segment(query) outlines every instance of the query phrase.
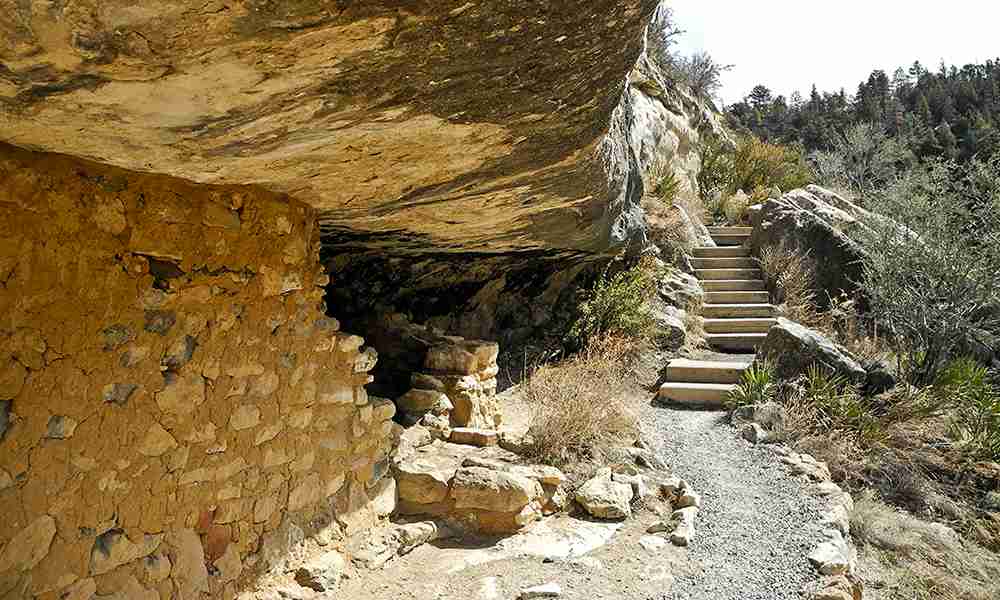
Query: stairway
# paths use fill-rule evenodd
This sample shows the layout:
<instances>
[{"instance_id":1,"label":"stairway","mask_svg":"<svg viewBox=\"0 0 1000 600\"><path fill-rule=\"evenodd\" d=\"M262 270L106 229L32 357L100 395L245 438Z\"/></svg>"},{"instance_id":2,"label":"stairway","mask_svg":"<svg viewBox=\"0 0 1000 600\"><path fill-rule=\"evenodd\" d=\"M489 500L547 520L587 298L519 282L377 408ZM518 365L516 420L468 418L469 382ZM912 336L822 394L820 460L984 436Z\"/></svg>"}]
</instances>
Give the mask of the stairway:
<instances>
[{"instance_id":1,"label":"stairway","mask_svg":"<svg viewBox=\"0 0 1000 600\"><path fill-rule=\"evenodd\" d=\"M751 256L749 247L750 227L709 227L709 232L717 246L695 248L692 260L696 275L706 292L703 312L706 340L712 349L720 353L742 355L753 354L775 321L776 308L770 303L761 272ZM721 408L751 361L738 355L732 359L693 360L679 359L670 362L667 368L667 381L660 387L659 401L705 408Z\"/></svg>"}]
</instances>

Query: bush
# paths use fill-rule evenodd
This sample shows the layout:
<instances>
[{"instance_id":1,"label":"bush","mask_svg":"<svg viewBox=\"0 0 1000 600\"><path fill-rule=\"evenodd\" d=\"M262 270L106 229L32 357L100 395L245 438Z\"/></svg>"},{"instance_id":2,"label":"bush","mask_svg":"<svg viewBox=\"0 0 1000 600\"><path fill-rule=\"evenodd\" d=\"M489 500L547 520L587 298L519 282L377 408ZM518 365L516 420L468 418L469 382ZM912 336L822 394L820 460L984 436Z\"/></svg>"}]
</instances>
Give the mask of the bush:
<instances>
[{"instance_id":1,"label":"bush","mask_svg":"<svg viewBox=\"0 0 1000 600\"><path fill-rule=\"evenodd\" d=\"M585 347L590 340L605 335L617 336L637 340L646 339L652 331L654 323L648 302L656 292L654 267L644 260L634 267L619 272L609 277L607 270L599 277L588 296L579 306L579 315L569 334L579 347Z\"/></svg>"},{"instance_id":2,"label":"bush","mask_svg":"<svg viewBox=\"0 0 1000 600\"><path fill-rule=\"evenodd\" d=\"M529 433L533 441L529 451L533 459L560 466L581 459L599 458L603 449L616 446L629 445L638 437L638 419L627 403L628 358L632 343L625 339L605 336L593 338L580 353L558 364L543 366L533 372L524 385L525 400L535 409Z\"/></svg>"},{"instance_id":3,"label":"bush","mask_svg":"<svg viewBox=\"0 0 1000 600\"><path fill-rule=\"evenodd\" d=\"M847 131L834 139L833 150L816 152L809 158L820 184L829 187L844 188L862 198L889 185L910 159L910 154L903 142L888 136L881 127L871 123L860 123L850 127Z\"/></svg>"},{"instance_id":4,"label":"bush","mask_svg":"<svg viewBox=\"0 0 1000 600\"><path fill-rule=\"evenodd\" d=\"M901 373L907 381L919 385L932 384L946 364L969 348L988 348L1000 334L1000 289L995 280L1000 268L1000 213L995 207L971 211L968 189L954 183L955 165L938 162L908 173L886 191L872 196L873 207L881 214L891 215L892 219L870 219L866 227L857 229L857 238L866 251L861 286L868 300L873 314L888 332L887 340L898 357Z\"/></svg>"},{"instance_id":5,"label":"bush","mask_svg":"<svg viewBox=\"0 0 1000 600\"><path fill-rule=\"evenodd\" d=\"M723 211L727 222L734 225L744 223L747 217L747 213L751 200L742 190L739 190L727 199L724 204Z\"/></svg>"},{"instance_id":6,"label":"bush","mask_svg":"<svg viewBox=\"0 0 1000 600\"><path fill-rule=\"evenodd\" d=\"M774 401L777 389L773 367L768 361L754 363L743 372L738 386L731 392L727 400L727 407L731 410L743 406L763 404Z\"/></svg>"},{"instance_id":7,"label":"bush","mask_svg":"<svg viewBox=\"0 0 1000 600\"><path fill-rule=\"evenodd\" d=\"M775 187L780 191L786 191L808 185L813 175L798 149L768 143L751 136L740 139L734 151L727 149L721 140L708 139L700 149L702 168L698 178L703 200L710 203L715 196L726 198L742 190L754 198L761 198L770 194Z\"/></svg>"},{"instance_id":8,"label":"bush","mask_svg":"<svg viewBox=\"0 0 1000 600\"><path fill-rule=\"evenodd\" d=\"M674 69L682 81L687 84L694 94L699 97L709 99L715 96L722 87L722 78L724 74L732 69L734 65L724 65L717 62L707 53L702 51L688 57L681 57L675 60Z\"/></svg>"},{"instance_id":9,"label":"bush","mask_svg":"<svg viewBox=\"0 0 1000 600\"><path fill-rule=\"evenodd\" d=\"M680 181L674 172L668 170L664 175L660 177L655 189L656 196L660 198L663 204L667 207L672 207L677 199L680 188Z\"/></svg>"}]
</instances>

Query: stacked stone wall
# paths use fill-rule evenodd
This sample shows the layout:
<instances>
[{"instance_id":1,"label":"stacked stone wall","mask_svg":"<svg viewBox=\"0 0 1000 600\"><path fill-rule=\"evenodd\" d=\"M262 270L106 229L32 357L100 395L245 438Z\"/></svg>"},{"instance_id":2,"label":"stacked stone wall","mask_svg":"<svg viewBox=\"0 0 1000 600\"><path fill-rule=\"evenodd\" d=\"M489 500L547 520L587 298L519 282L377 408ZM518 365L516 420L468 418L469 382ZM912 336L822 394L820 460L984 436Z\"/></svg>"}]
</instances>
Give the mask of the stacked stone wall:
<instances>
[{"instance_id":1,"label":"stacked stone wall","mask_svg":"<svg viewBox=\"0 0 1000 600\"><path fill-rule=\"evenodd\" d=\"M233 598L264 572L282 566L298 546L311 540L332 546L375 523L379 495L395 493L387 472L393 404L368 397L365 388L376 355L324 314L323 297L328 280L318 261L319 233L312 209L284 197L247 188L206 186L0 146L0 513L0 598Z\"/></svg>"}]
</instances>

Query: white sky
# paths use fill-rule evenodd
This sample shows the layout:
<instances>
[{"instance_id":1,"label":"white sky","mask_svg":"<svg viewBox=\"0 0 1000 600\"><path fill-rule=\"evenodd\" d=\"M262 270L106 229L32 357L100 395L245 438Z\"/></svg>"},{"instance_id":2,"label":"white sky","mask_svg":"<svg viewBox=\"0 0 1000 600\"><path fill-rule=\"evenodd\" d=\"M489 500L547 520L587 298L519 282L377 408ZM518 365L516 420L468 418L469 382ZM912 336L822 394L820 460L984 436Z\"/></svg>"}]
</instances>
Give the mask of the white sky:
<instances>
[{"instance_id":1,"label":"white sky","mask_svg":"<svg viewBox=\"0 0 1000 600\"><path fill-rule=\"evenodd\" d=\"M919 59L927 69L936 70L941 60L959 66L1000 56L1000 0L907 0L669 0L679 26L687 32L679 44L680 51L707 50L719 63L736 65L725 78L721 99L728 104L739 100L760 82L786 97L798 89L806 98L813 83L822 91L834 91L844 87L851 95L876 67L891 75L898 66L906 68Z\"/></svg>"}]
</instances>

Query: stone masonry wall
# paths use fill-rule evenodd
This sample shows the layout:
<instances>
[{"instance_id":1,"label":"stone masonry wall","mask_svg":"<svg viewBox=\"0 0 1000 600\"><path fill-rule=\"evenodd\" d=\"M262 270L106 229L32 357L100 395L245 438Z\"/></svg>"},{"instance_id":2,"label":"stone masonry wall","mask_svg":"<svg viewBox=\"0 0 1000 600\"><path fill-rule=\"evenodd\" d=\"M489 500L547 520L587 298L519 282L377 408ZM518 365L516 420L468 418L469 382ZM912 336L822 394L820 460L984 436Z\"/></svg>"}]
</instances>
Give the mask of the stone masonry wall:
<instances>
[{"instance_id":1,"label":"stone masonry wall","mask_svg":"<svg viewBox=\"0 0 1000 600\"><path fill-rule=\"evenodd\" d=\"M365 394L376 355L324 314L322 287L329 282L318 261L319 234L311 208L283 197L241 187L200 186L165 177L145 175L0 145L0 515L0 598L113 598L144 599L233 598L265 571L280 566L303 540L332 545L375 522L378 495L395 492L387 471L393 404Z\"/></svg>"}]
</instances>

